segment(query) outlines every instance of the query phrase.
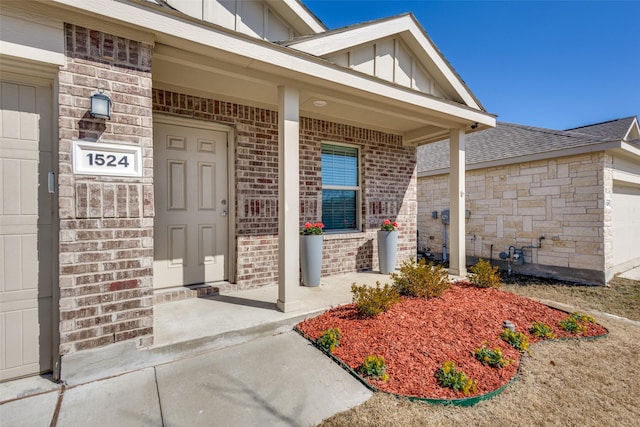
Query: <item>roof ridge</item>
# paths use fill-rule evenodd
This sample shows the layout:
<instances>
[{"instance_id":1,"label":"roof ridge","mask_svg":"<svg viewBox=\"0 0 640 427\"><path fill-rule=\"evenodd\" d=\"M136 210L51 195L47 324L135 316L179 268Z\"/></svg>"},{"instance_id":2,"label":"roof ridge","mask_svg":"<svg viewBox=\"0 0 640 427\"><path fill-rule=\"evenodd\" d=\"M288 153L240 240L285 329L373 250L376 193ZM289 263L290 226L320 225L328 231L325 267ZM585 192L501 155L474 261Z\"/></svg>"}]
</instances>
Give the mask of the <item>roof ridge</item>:
<instances>
[{"instance_id":1,"label":"roof ridge","mask_svg":"<svg viewBox=\"0 0 640 427\"><path fill-rule=\"evenodd\" d=\"M613 119L601 122L595 123L590 124L572 128L565 129L566 131L570 131L585 128L602 125L615 122L632 119L636 118L636 116L628 116L626 117Z\"/></svg>"},{"instance_id":2,"label":"roof ridge","mask_svg":"<svg viewBox=\"0 0 640 427\"><path fill-rule=\"evenodd\" d=\"M532 131L551 134L561 136L581 138L586 138L590 139L594 141L603 141L603 139L589 134L585 134L578 132L574 132L570 130L558 130L527 125L523 125L519 124L504 122L497 122L496 129L498 124L502 125L506 125Z\"/></svg>"}]
</instances>

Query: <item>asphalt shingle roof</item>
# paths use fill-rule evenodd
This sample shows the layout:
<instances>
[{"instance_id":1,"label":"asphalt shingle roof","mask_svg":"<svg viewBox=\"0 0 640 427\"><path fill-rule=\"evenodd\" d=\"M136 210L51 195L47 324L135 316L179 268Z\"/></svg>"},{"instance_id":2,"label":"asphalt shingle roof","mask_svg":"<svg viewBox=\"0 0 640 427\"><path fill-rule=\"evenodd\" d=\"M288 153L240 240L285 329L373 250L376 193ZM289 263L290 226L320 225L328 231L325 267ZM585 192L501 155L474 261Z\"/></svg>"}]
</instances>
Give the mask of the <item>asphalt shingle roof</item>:
<instances>
[{"instance_id":1,"label":"asphalt shingle roof","mask_svg":"<svg viewBox=\"0 0 640 427\"><path fill-rule=\"evenodd\" d=\"M497 161L567 149L582 147L610 140L621 140L629 129L635 117L631 117L563 131L527 126L503 122L498 122L495 128L484 130L467 135L466 144L466 164L471 165L484 162ZM423 172L449 168L449 139L418 147L418 172Z\"/></svg>"},{"instance_id":2,"label":"asphalt shingle roof","mask_svg":"<svg viewBox=\"0 0 640 427\"><path fill-rule=\"evenodd\" d=\"M618 119L571 129L567 129L567 131L576 132L590 135L604 139L616 139L620 140L624 138L635 118L634 116Z\"/></svg>"}]
</instances>

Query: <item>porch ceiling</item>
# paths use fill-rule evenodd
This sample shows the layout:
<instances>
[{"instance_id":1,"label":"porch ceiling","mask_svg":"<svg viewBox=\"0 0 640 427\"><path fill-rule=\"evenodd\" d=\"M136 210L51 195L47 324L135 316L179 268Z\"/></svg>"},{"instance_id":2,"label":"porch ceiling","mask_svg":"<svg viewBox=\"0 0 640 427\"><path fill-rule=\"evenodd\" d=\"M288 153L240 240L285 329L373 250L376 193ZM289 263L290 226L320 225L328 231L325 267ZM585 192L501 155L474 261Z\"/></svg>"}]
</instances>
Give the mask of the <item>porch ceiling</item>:
<instances>
[{"instance_id":1,"label":"porch ceiling","mask_svg":"<svg viewBox=\"0 0 640 427\"><path fill-rule=\"evenodd\" d=\"M208 97L255 107L277 110L277 85L287 85L297 87L300 92L300 116L315 118L403 135L406 144L412 145L439 140L448 135L449 129L459 127L469 127L464 121L451 119L441 112L434 111L430 114L423 109L407 109L400 100L376 101L336 84L323 85L321 81L310 79L306 80L301 76L294 80L277 73L271 73L256 69L254 63L235 64L222 62L218 59L190 53L160 44L156 44L153 59L153 85L157 88L177 91L196 96ZM320 107L315 105L314 101L325 101L327 105ZM361 78L369 78L363 74Z\"/></svg>"},{"instance_id":2,"label":"porch ceiling","mask_svg":"<svg viewBox=\"0 0 640 427\"><path fill-rule=\"evenodd\" d=\"M152 69L154 87L180 90L187 93L277 110L277 86L297 87L300 95L300 111L302 115L403 135L405 144L418 145L437 141L448 135L449 129L460 129L471 132L495 126L495 117L485 111L434 97L361 73L332 64L318 57L228 30L140 0L88 2L84 0L39 0L17 2L21 7L69 22L145 42L154 45ZM325 100L327 105L320 108L312 103L317 100Z\"/></svg>"}]
</instances>

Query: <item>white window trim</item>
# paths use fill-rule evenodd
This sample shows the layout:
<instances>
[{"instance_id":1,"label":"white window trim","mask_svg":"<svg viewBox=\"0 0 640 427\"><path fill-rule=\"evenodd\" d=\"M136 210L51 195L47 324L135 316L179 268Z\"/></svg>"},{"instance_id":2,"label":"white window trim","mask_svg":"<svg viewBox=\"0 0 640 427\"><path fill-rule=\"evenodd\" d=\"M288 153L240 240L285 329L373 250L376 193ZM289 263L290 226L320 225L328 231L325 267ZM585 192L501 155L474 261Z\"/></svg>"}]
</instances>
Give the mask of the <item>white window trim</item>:
<instances>
[{"instance_id":1,"label":"white window trim","mask_svg":"<svg viewBox=\"0 0 640 427\"><path fill-rule=\"evenodd\" d=\"M325 230L325 234L339 234L358 233L362 231L362 180L362 159L361 155L362 151L362 147L358 145L344 143L335 141L323 140L321 143L321 160L322 158L322 144L353 148L357 150L357 175L359 186L346 186L326 185L322 184L321 191L328 190L349 190L356 191L356 227L352 229ZM320 198L321 204L320 211L322 214L322 194Z\"/></svg>"}]
</instances>

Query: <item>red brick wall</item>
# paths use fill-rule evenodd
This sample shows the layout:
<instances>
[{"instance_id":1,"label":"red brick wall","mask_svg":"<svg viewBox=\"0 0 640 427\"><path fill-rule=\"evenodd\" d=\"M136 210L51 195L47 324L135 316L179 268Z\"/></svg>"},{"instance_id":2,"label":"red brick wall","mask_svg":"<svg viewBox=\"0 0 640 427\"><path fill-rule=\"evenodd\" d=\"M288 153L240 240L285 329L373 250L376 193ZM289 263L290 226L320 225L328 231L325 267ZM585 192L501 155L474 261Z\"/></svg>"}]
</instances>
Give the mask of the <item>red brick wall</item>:
<instances>
[{"instance_id":1,"label":"red brick wall","mask_svg":"<svg viewBox=\"0 0 640 427\"><path fill-rule=\"evenodd\" d=\"M153 309L152 305L153 221L151 78L151 47L134 41L68 24L65 27L67 64L59 72L59 142L60 290L60 354L64 354L130 339L138 339L138 344L144 346L152 344ZM74 175L72 165L72 144L74 140L135 144L143 148L143 178ZM113 100L111 120L92 119L89 113L90 98L100 87Z\"/></svg>"},{"instance_id":2,"label":"red brick wall","mask_svg":"<svg viewBox=\"0 0 640 427\"><path fill-rule=\"evenodd\" d=\"M346 143L360 148L360 166L361 190L364 197L362 208L363 233L325 234L322 275L331 275L345 272L378 269L376 233L385 218L399 223L399 236L398 263L416 256L416 217L417 209L415 164L416 166L416 148L402 146L402 136L307 118L302 118L301 123L301 222L321 220L321 142L333 142Z\"/></svg>"},{"instance_id":3,"label":"red brick wall","mask_svg":"<svg viewBox=\"0 0 640 427\"><path fill-rule=\"evenodd\" d=\"M399 262L416 256L416 177L415 172L416 148L402 146L401 136L303 117L300 124L300 201L301 225L308 221L318 221L321 217L321 142L326 141L348 143L360 147L362 192L365 198L362 208L364 233L325 235L323 275L377 268L376 232L385 217L400 222ZM278 255L278 166L277 112L210 99L153 89L153 111L233 125L236 129L235 157L237 199L236 203L237 225L237 288L247 288L277 283Z\"/></svg>"}]
</instances>

